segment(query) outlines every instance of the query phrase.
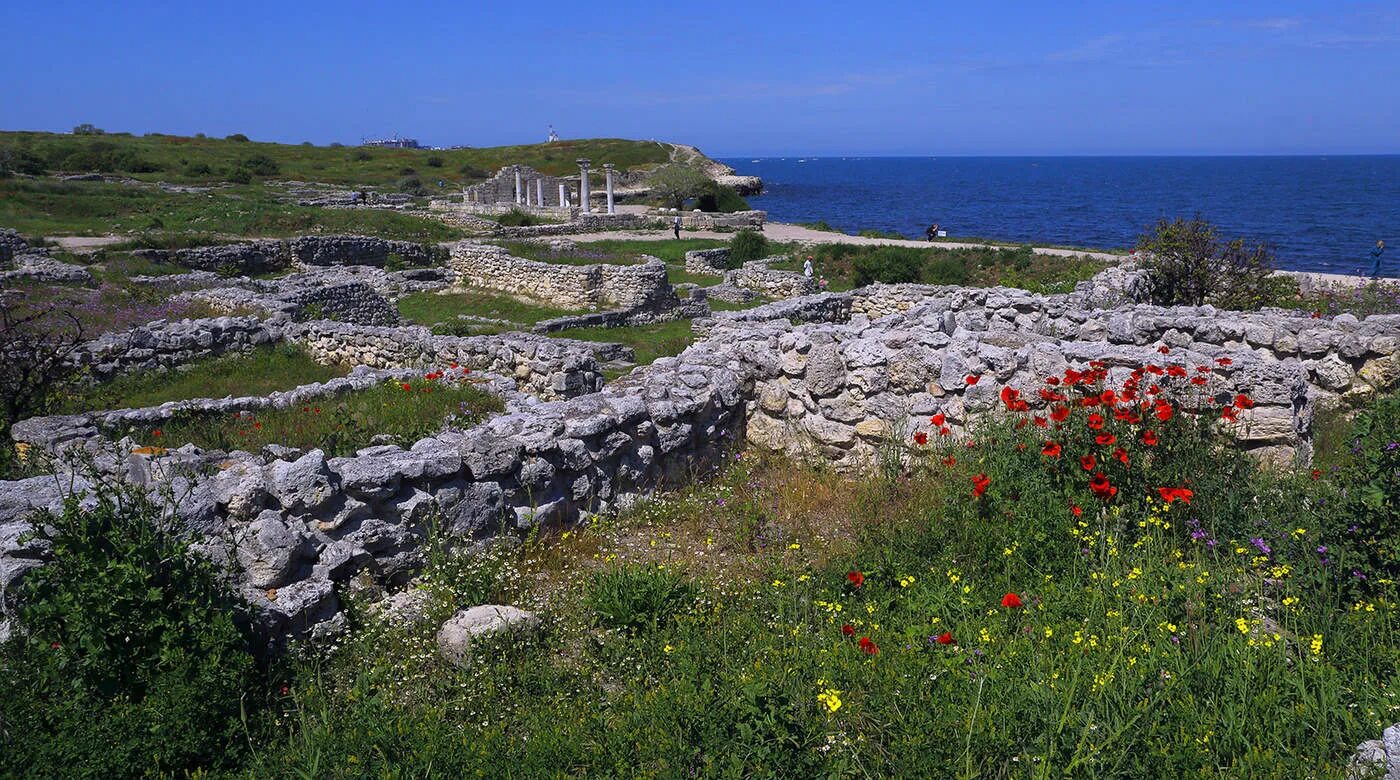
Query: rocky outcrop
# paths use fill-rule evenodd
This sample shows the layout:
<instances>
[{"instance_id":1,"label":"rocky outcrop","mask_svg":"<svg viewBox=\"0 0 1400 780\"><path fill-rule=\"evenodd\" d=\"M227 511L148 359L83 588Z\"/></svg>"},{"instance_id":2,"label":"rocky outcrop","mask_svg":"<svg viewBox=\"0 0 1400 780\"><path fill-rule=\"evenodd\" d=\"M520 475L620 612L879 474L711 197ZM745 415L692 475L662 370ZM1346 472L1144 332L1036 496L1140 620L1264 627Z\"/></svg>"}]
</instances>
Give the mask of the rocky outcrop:
<instances>
[{"instance_id":1,"label":"rocky outcrop","mask_svg":"<svg viewBox=\"0 0 1400 780\"><path fill-rule=\"evenodd\" d=\"M93 282L93 277L85 267L60 261L50 256L47 250L37 250L25 248L10 260L11 270L0 270L0 283L24 280L51 283L87 284Z\"/></svg>"},{"instance_id":2,"label":"rocky outcrop","mask_svg":"<svg viewBox=\"0 0 1400 780\"><path fill-rule=\"evenodd\" d=\"M435 637L440 654L451 663L459 667L470 667L474 662L474 646L484 641L506 637L519 638L534 633L539 629L541 621L534 613L507 605L482 605L460 611L440 628Z\"/></svg>"},{"instance_id":3,"label":"rocky outcrop","mask_svg":"<svg viewBox=\"0 0 1400 780\"><path fill-rule=\"evenodd\" d=\"M30 247L27 241L18 231L6 228L0 228L0 265L7 263L17 255L22 253Z\"/></svg>"}]
</instances>

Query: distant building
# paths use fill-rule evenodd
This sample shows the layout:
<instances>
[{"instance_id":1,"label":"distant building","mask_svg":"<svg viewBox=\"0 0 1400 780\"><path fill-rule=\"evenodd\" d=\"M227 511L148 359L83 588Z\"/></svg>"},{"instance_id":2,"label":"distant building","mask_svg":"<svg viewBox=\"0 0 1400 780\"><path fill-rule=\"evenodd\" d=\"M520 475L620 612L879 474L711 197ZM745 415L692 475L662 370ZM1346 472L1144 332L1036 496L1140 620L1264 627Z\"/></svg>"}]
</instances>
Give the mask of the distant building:
<instances>
[{"instance_id":1,"label":"distant building","mask_svg":"<svg viewBox=\"0 0 1400 780\"><path fill-rule=\"evenodd\" d=\"M416 139L406 138L400 138L396 136L386 139L362 139L362 146L384 148L418 149L421 148L419 143Z\"/></svg>"},{"instance_id":2,"label":"distant building","mask_svg":"<svg viewBox=\"0 0 1400 780\"><path fill-rule=\"evenodd\" d=\"M555 129L551 124L548 131L547 143L552 143L561 140Z\"/></svg>"}]
</instances>

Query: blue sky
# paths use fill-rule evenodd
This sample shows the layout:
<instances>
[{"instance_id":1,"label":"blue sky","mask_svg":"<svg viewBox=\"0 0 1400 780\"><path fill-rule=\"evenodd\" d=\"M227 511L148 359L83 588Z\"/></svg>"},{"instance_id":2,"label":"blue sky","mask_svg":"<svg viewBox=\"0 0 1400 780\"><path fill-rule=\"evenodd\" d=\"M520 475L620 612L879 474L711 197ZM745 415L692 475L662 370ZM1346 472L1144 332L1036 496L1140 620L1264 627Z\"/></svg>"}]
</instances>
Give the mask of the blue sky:
<instances>
[{"instance_id":1,"label":"blue sky","mask_svg":"<svg viewBox=\"0 0 1400 780\"><path fill-rule=\"evenodd\" d=\"M328 143L396 133L434 144L494 145L542 140L551 122L564 137L610 136L689 141L713 156L804 154L1183 154L1400 153L1400 3L1330 2L1097 2L704 3L494 2L154 2L8 2L0 13L0 128L64 130L84 121L112 130L249 135L258 140Z\"/></svg>"}]
</instances>

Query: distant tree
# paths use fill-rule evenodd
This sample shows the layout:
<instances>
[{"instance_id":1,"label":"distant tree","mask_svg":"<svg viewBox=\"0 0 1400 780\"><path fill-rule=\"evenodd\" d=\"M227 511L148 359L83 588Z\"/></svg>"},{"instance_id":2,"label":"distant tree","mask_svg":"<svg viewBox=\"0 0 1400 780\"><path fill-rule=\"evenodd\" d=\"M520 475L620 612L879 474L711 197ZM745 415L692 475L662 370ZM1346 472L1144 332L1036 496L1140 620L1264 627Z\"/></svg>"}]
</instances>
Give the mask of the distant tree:
<instances>
[{"instance_id":1,"label":"distant tree","mask_svg":"<svg viewBox=\"0 0 1400 780\"><path fill-rule=\"evenodd\" d=\"M435 155L433 155L426 158L426 163L429 167L438 168L442 167L444 165L444 161L442 157Z\"/></svg>"},{"instance_id":2,"label":"distant tree","mask_svg":"<svg viewBox=\"0 0 1400 780\"><path fill-rule=\"evenodd\" d=\"M303 146L314 146L314 144L310 141L304 141L300 143Z\"/></svg>"},{"instance_id":3,"label":"distant tree","mask_svg":"<svg viewBox=\"0 0 1400 780\"><path fill-rule=\"evenodd\" d=\"M280 168L277 162L266 155L258 154L246 158L239 162L239 167L245 169L254 176L272 176L280 173Z\"/></svg>"},{"instance_id":4,"label":"distant tree","mask_svg":"<svg viewBox=\"0 0 1400 780\"><path fill-rule=\"evenodd\" d=\"M46 169L44 160L27 149L20 147L5 146L0 148L0 178L5 178L16 174L33 175L42 175Z\"/></svg>"},{"instance_id":5,"label":"distant tree","mask_svg":"<svg viewBox=\"0 0 1400 780\"><path fill-rule=\"evenodd\" d=\"M250 141L249 137L241 133L235 133L226 137L226 140L234 142L248 142Z\"/></svg>"},{"instance_id":6,"label":"distant tree","mask_svg":"<svg viewBox=\"0 0 1400 780\"><path fill-rule=\"evenodd\" d=\"M646 184L664 205L674 208L683 208L687 200L705 195L713 181L698 169L679 164L668 164L655 169L646 179Z\"/></svg>"},{"instance_id":7,"label":"distant tree","mask_svg":"<svg viewBox=\"0 0 1400 780\"><path fill-rule=\"evenodd\" d=\"M105 134L105 131L90 123L83 123L74 127L72 131L73 135L100 135Z\"/></svg>"},{"instance_id":8,"label":"distant tree","mask_svg":"<svg viewBox=\"0 0 1400 780\"><path fill-rule=\"evenodd\" d=\"M329 144L329 148L343 148L345 144L338 142L333 142Z\"/></svg>"},{"instance_id":9,"label":"distant tree","mask_svg":"<svg viewBox=\"0 0 1400 780\"><path fill-rule=\"evenodd\" d=\"M1202 305L1208 303L1232 309L1258 308L1267 298L1275 285L1268 279L1274 267L1274 254L1265 242L1237 238L1227 241L1219 237L1217 227L1198 215L1191 219L1162 219L1149 231L1140 236L1137 247L1152 283L1151 300L1160 305Z\"/></svg>"},{"instance_id":10,"label":"distant tree","mask_svg":"<svg viewBox=\"0 0 1400 780\"><path fill-rule=\"evenodd\" d=\"M0 372L0 441L7 444L0 452L0 463L12 456L8 447L10 427L14 422L50 411L61 383L75 371L68 359L84 341L83 330L78 319L69 312L53 307L21 310L15 298L7 296L0 305L0 361L7 370Z\"/></svg>"}]
</instances>

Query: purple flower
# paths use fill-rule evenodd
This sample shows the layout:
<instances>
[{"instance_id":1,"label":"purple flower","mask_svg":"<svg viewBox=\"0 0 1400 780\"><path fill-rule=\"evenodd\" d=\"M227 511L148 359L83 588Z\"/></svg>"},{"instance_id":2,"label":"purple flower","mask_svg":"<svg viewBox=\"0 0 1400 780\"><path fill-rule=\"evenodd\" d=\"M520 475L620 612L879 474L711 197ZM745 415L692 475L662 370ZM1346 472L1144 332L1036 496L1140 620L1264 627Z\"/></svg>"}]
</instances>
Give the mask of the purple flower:
<instances>
[{"instance_id":1,"label":"purple flower","mask_svg":"<svg viewBox=\"0 0 1400 780\"><path fill-rule=\"evenodd\" d=\"M1328 550L1327 546L1323 545L1316 548L1316 552L1320 555L1325 555Z\"/></svg>"},{"instance_id":2,"label":"purple flower","mask_svg":"<svg viewBox=\"0 0 1400 780\"><path fill-rule=\"evenodd\" d=\"M1259 552L1265 555L1269 555L1272 551L1262 538L1258 537L1250 538L1250 543L1259 550Z\"/></svg>"}]
</instances>

